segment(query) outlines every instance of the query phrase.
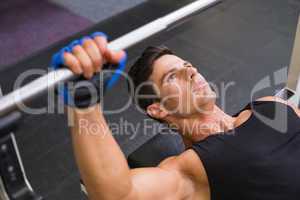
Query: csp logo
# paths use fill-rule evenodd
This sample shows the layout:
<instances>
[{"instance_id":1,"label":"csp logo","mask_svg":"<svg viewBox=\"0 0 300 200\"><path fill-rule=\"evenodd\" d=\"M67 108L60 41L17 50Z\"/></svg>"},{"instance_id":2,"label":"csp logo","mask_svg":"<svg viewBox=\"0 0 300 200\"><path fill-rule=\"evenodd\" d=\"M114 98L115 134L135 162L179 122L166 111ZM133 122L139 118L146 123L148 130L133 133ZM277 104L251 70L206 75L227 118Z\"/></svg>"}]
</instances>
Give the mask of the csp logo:
<instances>
[{"instance_id":1,"label":"csp logo","mask_svg":"<svg viewBox=\"0 0 300 200\"><path fill-rule=\"evenodd\" d=\"M265 124L282 133L286 133L287 131L287 125L288 121L287 116L287 110L288 110L286 106L281 106L281 104L276 104L274 112L270 118L270 116L266 116L260 113L255 111L255 109L251 109L253 110L253 114ZM266 76L255 84L252 91L251 92L251 99L254 100L254 95L259 92L265 89L270 87L274 88L279 85L285 83L286 83L288 71L288 68L286 67L276 71L271 75Z\"/></svg>"}]
</instances>

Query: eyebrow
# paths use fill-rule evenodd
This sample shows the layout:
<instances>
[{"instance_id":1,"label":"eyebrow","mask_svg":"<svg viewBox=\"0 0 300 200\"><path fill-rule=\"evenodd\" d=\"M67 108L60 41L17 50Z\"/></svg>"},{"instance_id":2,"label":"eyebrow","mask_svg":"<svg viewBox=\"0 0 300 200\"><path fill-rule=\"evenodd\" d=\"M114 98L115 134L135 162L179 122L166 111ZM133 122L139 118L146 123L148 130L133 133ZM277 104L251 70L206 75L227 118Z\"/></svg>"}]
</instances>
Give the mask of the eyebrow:
<instances>
[{"instance_id":1,"label":"eyebrow","mask_svg":"<svg viewBox=\"0 0 300 200\"><path fill-rule=\"evenodd\" d=\"M185 60L183 64L183 66L190 65L191 63L190 62Z\"/></svg>"}]
</instances>

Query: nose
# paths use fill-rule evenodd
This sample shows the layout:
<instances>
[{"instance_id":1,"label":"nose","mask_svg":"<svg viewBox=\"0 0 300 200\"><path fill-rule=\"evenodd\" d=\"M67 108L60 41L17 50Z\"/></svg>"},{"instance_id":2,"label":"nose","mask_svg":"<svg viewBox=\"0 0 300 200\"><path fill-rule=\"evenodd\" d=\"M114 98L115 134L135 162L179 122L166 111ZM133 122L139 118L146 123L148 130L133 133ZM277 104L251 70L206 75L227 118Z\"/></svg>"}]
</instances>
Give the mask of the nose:
<instances>
[{"instance_id":1,"label":"nose","mask_svg":"<svg viewBox=\"0 0 300 200\"><path fill-rule=\"evenodd\" d=\"M186 70L186 74L187 80L191 80L192 78L193 73L191 69L191 67L187 67Z\"/></svg>"},{"instance_id":2,"label":"nose","mask_svg":"<svg viewBox=\"0 0 300 200\"><path fill-rule=\"evenodd\" d=\"M190 65L186 68L186 76L187 80L191 80L190 81L194 78L193 77L197 72L197 70L193 67Z\"/></svg>"},{"instance_id":3,"label":"nose","mask_svg":"<svg viewBox=\"0 0 300 200\"><path fill-rule=\"evenodd\" d=\"M188 64L180 70L178 71L182 79L183 79L187 81L192 81L194 75L197 74L197 70L190 64Z\"/></svg>"}]
</instances>

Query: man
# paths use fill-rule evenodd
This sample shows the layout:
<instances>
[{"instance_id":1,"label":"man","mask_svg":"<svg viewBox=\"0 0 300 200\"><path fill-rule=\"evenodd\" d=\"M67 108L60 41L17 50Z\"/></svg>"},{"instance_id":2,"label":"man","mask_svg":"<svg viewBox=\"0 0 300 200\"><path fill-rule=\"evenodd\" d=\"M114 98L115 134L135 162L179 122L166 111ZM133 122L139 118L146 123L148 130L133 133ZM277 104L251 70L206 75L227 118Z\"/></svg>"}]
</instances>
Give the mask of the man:
<instances>
[{"instance_id":1,"label":"man","mask_svg":"<svg viewBox=\"0 0 300 200\"><path fill-rule=\"evenodd\" d=\"M104 118L99 103L86 107L77 107L71 106L69 114L72 114L75 124L71 129L74 150L79 169L91 200L210 200L220 200L295 199L300 197L300 175L296 172L300 166L300 111L295 107L280 99L273 97L266 97L252 103L235 116L228 115L215 105L216 95L206 81L192 64L176 56L167 48L149 47L131 69L129 74L133 80L137 104L153 118L176 127L181 134L187 147L186 151L180 155L168 158L160 163L157 167L147 168L129 169L126 159L113 137ZM71 50L63 53L64 64L77 74L83 74L86 79L90 79L95 72L99 72L105 62L116 63L124 56L124 52L113 52L108 49L106 38L100 35L95 35L91 38L86 38L81 43L73 45ZM287 115L281 116L279 120L288 120L288 127L284 134L264 124L252 112L257 112L266 116L273 116L275 108L283 111L287 107ZM97 125L100 129L89 129L80 127L82 121L88 122L88 126L93 127Z\"/></svg>"}]
</instances>

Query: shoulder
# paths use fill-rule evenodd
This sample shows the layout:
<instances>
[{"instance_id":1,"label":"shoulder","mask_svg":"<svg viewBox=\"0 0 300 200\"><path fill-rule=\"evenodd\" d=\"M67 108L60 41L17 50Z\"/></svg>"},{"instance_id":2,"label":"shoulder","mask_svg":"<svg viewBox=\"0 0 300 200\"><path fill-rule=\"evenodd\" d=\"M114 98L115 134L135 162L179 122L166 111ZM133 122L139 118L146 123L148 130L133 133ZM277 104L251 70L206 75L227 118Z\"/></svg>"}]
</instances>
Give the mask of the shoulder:
<instances>
[{"instance_id":1,"label":"shoulder","mask_svg":"<svg viewBox=\"0 0 300 200\"><path fill-rule=\"evenodd\" d=\"M188 166L191 164L197 164L202 165L201 159L199 157L194 150L190 149L189 149L177 156L170 157L162 161L159 165L159 167L164 168L175 168L179 170L187 170L185 169L190 167Z\"/></svg>"},{"instance_id":2,"label":"shoulder","mask_svg":"<svg viewBox=\"0 0 300 200\"><path fill-rule=\"evenodd\" d=\"M184 152L178 156L171 157L166 159L160 163L159 167L165 169L173 169L180 172L183 176L187 177L198 183L208 183L208 180L205 169L200 157L197 154L194 150L190 149Z\"/></svg>"},{"instance_id":3,"label":"shoulder","mask_svg":"<svg viewBox=\"0 0 300 200\"><path fill-rule=\"evenodd\" d=\"M261 101L273 101L282 103L287 105L291 107L300 118L300 111L298 107L297 109L297 106L279 97L273 96L265 96L267 97L263 97L256 100Z\"/></svg>"}]
</instances>

